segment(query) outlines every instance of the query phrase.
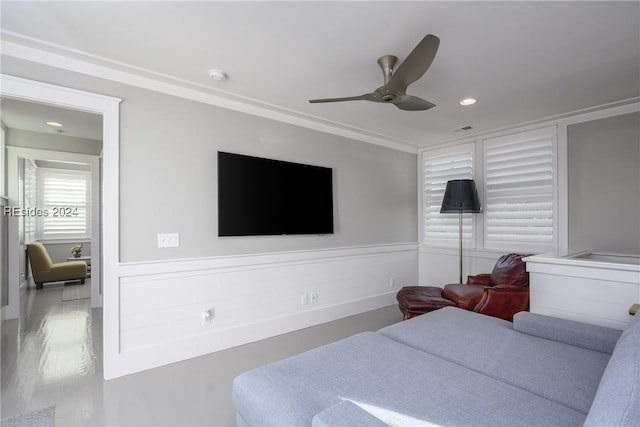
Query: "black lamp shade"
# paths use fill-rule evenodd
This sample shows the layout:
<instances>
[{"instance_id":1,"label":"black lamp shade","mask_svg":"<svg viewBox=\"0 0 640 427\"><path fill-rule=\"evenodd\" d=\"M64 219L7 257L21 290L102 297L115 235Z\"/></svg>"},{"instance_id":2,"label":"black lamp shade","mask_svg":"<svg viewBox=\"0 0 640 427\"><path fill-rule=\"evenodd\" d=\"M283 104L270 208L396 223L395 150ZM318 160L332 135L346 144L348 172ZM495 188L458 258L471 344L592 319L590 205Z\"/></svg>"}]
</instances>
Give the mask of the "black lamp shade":
<instances>
[{"instance_id":1,"label":"black lamp shade","mask_svg":"<svg viewBox=\"0 0 640 427\"><path fill-rule=\"evenodd\" d=\"M460 180L451 180L447 182L447 184L440 213L481 213L481 205L478 196L474 180L470 179L462 179Z\"/></svg>"}]
</instances>

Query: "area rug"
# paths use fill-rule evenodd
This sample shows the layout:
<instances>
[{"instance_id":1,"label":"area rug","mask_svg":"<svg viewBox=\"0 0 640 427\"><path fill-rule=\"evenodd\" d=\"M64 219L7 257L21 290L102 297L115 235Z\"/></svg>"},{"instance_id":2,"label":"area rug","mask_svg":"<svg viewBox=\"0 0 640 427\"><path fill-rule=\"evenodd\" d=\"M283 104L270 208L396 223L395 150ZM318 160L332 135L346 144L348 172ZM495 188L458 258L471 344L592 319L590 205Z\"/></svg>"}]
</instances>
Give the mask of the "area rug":
<instances>
[{"instance_id":1,"label":"area rug","mask_svg":"<svg viewBox=\"0 0 640 427\"><path fill-rule=\"evenodd\" d=\"M32 411L25 414L4 418L0 422L1 427L54 427L55 415L55 405L41 409Z\"/></svg>"},{"instance_id":2,"label":"area rug","mask_svg":"<svg viewBox=\"0 0 640 427\"><path fill-rule=\"evenodd\" d=\"M86 280L85 284L81 284L78 280L78 282L65 283L62 294L62 302L86 299L90 298L91 294L91 289L90 282Z\"/></svg>"}]
</instances>

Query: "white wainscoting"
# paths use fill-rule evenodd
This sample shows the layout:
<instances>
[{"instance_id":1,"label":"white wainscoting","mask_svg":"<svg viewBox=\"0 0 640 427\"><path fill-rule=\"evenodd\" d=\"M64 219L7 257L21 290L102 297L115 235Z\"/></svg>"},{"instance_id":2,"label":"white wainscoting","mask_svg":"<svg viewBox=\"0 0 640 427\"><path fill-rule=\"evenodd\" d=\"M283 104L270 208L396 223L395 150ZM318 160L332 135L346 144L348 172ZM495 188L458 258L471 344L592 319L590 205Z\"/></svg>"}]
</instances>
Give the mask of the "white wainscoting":
<instances>
[{"instance_id":1,"label":"white wainscoting","mask_svg":"<svg viewBox=\"0 0 640 427\"><path fill-rule=\"evenodd\" d=\"M119 265L118 298L120 310L119 323L119 351L105 377L112 378L205 354L394 304L396 291L403 285L417 283L417 243L400 244L271 254L139 263L125 263ZM212 309L214 315L211 325L202 325L202 312ZM317 293L317 302L302 305L302 295ZM395 278L395 287L391 283L391 278Z\"/></svg>"},{"instance_id":2,"label":"white wainscoting","mask_svg":"<svg viewBox=\"0 0 640 427\"><path fill-rule=\"evenodd\" d=\"M597 255L593 257L559 256L551 254L545 254L527 258L527 269L530 273L530 312L574 320L619 329L625 329L631 319L628 310L632 304L640 302L640 263L627 263L599 260Z\"/></svg>"}]
</instances>

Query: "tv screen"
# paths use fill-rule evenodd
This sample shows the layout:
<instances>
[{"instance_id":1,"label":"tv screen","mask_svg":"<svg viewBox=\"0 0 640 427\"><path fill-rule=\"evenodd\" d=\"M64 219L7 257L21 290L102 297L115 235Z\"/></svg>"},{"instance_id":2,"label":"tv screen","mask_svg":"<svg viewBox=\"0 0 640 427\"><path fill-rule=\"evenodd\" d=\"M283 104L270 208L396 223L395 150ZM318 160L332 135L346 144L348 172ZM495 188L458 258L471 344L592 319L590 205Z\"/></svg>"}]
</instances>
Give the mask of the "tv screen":
<instances>
[{"instance_id":1,"label":"tv screen","mask_svg":"<svg viewBox=\"0 0 640 427\"><path fill-rule=\"evenodd\" d=\"M278 235L309 234L333 234L332 168L323 167L287 162L218 151L218 236Z\"/></svg>"}]
</instances>

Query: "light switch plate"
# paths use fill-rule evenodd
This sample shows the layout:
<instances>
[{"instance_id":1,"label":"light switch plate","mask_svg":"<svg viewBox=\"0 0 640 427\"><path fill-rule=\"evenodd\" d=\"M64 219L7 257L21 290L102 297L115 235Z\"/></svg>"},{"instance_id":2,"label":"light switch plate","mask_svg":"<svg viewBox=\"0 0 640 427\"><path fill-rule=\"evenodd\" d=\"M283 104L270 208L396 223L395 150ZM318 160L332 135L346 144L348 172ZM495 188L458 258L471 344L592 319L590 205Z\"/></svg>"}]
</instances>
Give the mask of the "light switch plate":
<instances>
[{"instance_id":1,"label":"light switch plate","mask_svg":"<svg viewBox=\"0 0 640 427\"><path fill-rule=\"evenodd\" d=\"M171 233L167 234L157 234L158 244L158 248L179 247L179 233Z\"/></svg>"}]
</instances>

